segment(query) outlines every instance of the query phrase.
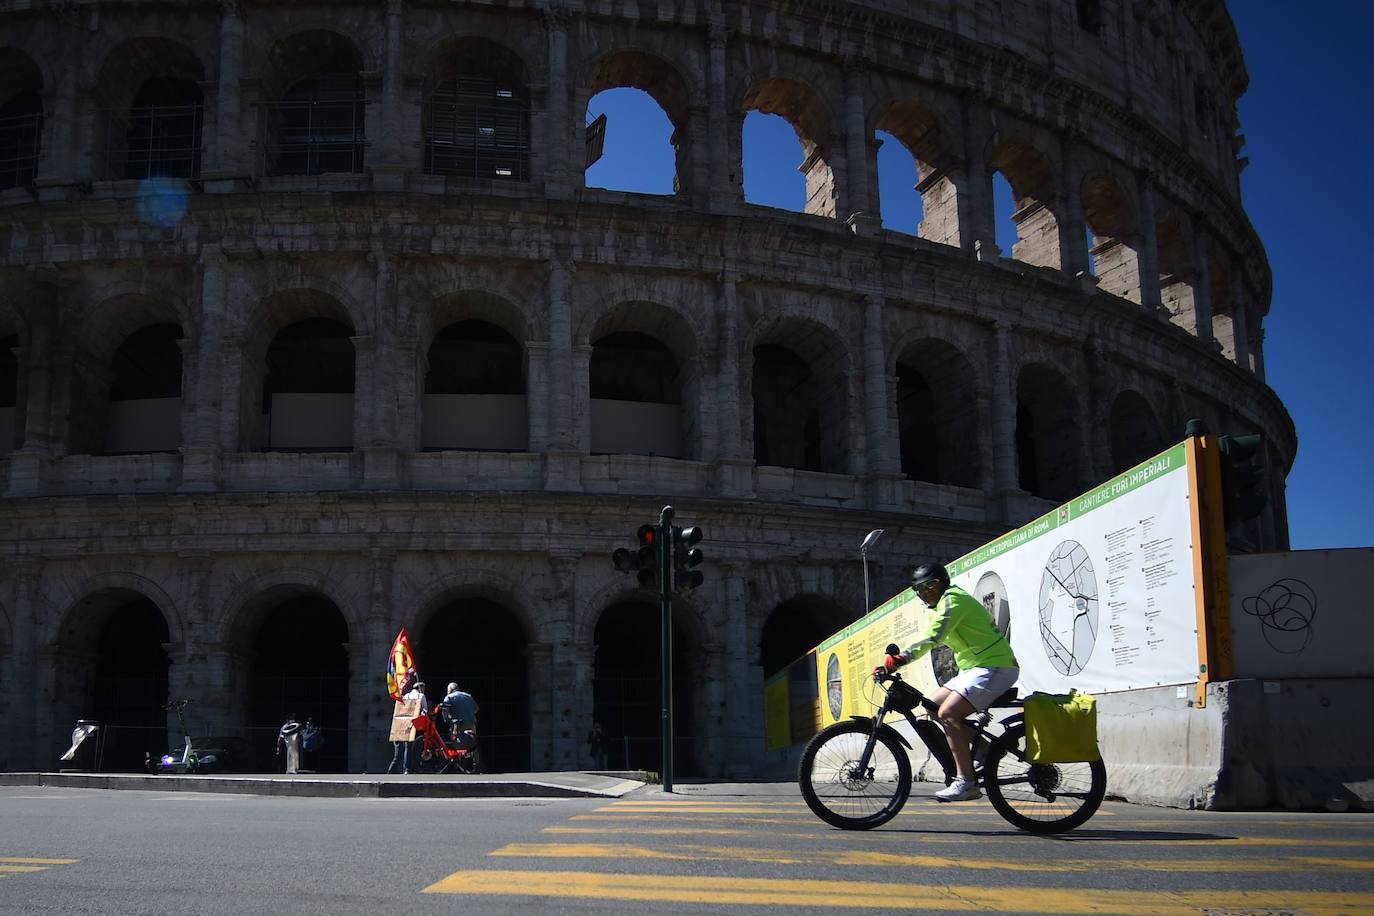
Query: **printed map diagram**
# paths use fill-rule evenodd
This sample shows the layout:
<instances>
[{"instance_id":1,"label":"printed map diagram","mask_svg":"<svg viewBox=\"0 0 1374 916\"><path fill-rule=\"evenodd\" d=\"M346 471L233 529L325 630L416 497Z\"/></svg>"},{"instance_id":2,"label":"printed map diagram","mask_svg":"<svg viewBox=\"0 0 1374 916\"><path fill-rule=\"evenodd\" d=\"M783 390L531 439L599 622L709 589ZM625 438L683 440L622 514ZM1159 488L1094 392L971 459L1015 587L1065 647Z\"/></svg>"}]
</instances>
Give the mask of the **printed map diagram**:
<instances>
[{"instance_id":1,"label":"printed map diagram","mask_svg":"<svg viewBox=\"0 0 1374 916\"><path fill-rule=\"evenodd\" d=\"M1039 598L1039 623L1042 642L1049 661L1061 674L1072 676L1082 671L1094 649L1098 631L1098 589L1094 570L1088 552L1077 541L1065 540L1055 547L1045 565Z\"/></svg>"}]
</instances>

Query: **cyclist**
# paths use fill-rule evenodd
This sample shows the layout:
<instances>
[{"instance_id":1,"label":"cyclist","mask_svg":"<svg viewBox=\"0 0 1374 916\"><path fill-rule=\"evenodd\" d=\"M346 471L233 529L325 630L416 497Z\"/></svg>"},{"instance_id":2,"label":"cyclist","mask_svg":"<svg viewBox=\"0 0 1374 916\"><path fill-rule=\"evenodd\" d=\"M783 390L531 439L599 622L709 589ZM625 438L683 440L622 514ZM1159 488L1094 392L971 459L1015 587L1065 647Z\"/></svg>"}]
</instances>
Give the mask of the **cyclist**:
<instances>
[{"instance_id":1,"label":"cyclist","mask_svg":"<svg viewBox=\"0 0 1374 916\"><path fill-rule=\"evenodd\" d=\"M1019 667L1008 640L996 628L983 603L958 586L951 585L948 572L940 563L923 562L914 569L911 582L916 596L932 611L918 640L897 656L887 655L883 664L874 669L874 678L917 659L941 643L953 650L960 673L929 696L938 709L937 717L956 762L957 776L949 786L934 795L941 802L973 800L982 796L974 777L971 747L974 733L962 723L971 713L986 711L993 701L1017 683Z\"/></svg>"}]
</instances>

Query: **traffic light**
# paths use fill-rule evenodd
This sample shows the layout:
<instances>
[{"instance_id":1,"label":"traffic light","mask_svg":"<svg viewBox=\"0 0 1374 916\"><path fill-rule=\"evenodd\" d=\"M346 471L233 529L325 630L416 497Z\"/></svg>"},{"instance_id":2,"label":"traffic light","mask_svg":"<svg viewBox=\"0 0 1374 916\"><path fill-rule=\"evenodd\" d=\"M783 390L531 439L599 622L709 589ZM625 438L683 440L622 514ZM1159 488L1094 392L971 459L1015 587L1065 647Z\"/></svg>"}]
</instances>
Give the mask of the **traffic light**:
<instances>
[{"instance_id":1,"label":"traffic light","mask_svg":"<svg viewBox=\"0 0 1374 916\"><path fill-rule=\"evenodd\" d=\"M645 588L652 588L656 585L658 576L658 559L655 544L656 530L655 526L646 524L639 527L637 534L638 547L634 549L619 548L612 552L613 567L620 572L637 572L639 585Z\"/></svg>"},{"instance_id":2,"label":"traffic light","mask_svg":"<svg viewBox=\"0 0 1374 916\"><path fill-rule=\"evenodd\" d=\"M672 547L674 572L673 581L674 590L679 591L691 590L701 586L704 578L703 573L695 569L703 562L704 556L702 550L695 547L704 536L701 528L693 526L689 527L673 526L672 531Z\"/></svg>"},{"instance_id":3,"label":"traffic light","mask_svg":"<svg viewBox=\"0 0 1374 916\"><path fill-rule=\"evenodd\" d=\"M1229 529L1258 515L1266 504L1265 471L1256 456L1263 444L1263 435L1257 433L1238 436L1221 436L1218 441L1221 469L1222 500L1225 525Z\"/></svg>"}]
</instances>

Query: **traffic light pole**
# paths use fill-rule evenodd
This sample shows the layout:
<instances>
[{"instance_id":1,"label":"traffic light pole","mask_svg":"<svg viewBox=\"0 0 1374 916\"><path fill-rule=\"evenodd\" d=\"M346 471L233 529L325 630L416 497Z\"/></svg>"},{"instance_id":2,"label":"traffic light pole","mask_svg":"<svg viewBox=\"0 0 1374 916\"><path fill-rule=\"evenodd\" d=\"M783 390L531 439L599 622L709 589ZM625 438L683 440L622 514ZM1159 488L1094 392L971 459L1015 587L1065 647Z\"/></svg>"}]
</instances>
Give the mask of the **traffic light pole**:
<instances>
[{"instance_id":1,"label":"traffic light pole","mask_svg":"<svg viewBox=\"0 0 1374 916\"><path fill-rule=\"evenodd\" d=\"M661 609L661 712L662 760L661 771L663 791L673 792L673 733L672 710L672 619L673 539L672 523L674 512L673 506L665 506L661 511L656 539L659 553L659 590Z\"/></svg>"}]
</instances>

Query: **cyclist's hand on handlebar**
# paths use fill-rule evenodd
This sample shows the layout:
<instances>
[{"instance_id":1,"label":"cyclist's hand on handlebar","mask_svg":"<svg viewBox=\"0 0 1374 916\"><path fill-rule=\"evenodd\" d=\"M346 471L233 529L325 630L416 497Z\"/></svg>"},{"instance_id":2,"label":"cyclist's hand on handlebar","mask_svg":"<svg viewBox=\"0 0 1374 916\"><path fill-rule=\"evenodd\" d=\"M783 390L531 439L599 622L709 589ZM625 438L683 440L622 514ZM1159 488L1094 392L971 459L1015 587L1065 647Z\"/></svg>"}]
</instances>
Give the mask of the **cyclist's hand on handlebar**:
<instances>
[{"instance_id":1,"label":"cyclist's hand on handlebar","mask_svg":"<svg viewBox=\"0 0 1374 916\"><path fill-rule=\"evenodd\" d=\"M872 672L872 680L876 682L880 681L888 675L888 668L884 665L879 665L874 668Z\"/></svg>"}]
</instances>

